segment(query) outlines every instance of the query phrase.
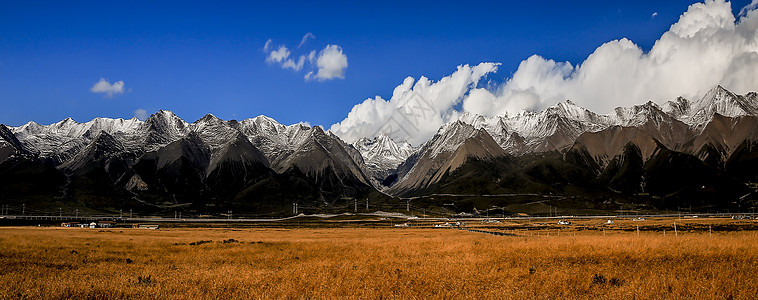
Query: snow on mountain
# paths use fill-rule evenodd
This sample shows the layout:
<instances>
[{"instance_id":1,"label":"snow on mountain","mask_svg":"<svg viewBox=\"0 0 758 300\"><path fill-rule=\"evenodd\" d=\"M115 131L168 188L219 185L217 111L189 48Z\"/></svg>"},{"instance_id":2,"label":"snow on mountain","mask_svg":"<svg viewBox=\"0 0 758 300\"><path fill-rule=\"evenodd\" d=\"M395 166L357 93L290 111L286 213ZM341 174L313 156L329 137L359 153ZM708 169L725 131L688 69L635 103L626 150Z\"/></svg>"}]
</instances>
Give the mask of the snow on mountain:
<instances>
[{"instance_id":1,"label":"snow on mountain","mask_svg":"<svg viewBox=\"0 0 758 300\"><path fill-rule=\"evenodd\" d=\"M91 162L107 159L108 157L117 155L125 151L123 144L105 131L99 131L98 135L84 148L73 157L62 164L60 168L72 171L82 168Z\"/></svg>"},{"instance_id":2,"label":"snow on mountain","mask_svg":"<svg viewBox=\"0 0 758 300\"><path fill-rule=\"evenodd\" d=\"M405 162L398 167L398 183L391 187L393 193L408 191L427 187L431 184L438 182L444 175L457 169L471 158L488 159L502 156L506 153L485 130L478 128L459 120L440 127L439 131Z\"/></svg>"},{"instance_id":3,"label":"snow on mountain","mask_svg":"<svg viewBox=\"0 0 758 300\"><path fill-rule=\"evenodd\" d=\"M731 117L750 115L758 115L758 93L752 92L744 96L736 95L718 85L694 104L684 98L679 97L660 106L652 102L628 107L619 107L609 114L597 114L574 104L570 101L565 101L538 112L523 111L513 116L497 116L489 118L469 113L463 113L459 120L480 129L486 130L501 147L511 154L557 150L561 150L570 146L578 136L585 132L598 132L613 126L634 127L651 127L644 131L661 130L661 134L652 135L673 146L680 142L680 135L687 133L681 124L677 124L675 120L683 122L696 130L701 130L712 118L715 113Z\"/></svg>"},{"instance_id":4,"label":"snow on mountain","mask_svg":"<svg viewBox=\"0 0 758 300\"><path fill-rule=\"evenodd\" d=\"M188 127L191 132L197 133L201 140L210 147L211 151L214 151L220 148L228 142L234 140L239 131L232 127L229 123L216 117L211 114L207 114L202 118L189 125Z\"/></svg>"},{"instance_id":5,"label":"snow on mountain","mask_svg":"<svg viewBox=\"0 0 758 300\"><path fill-rule=\"evenodd\" d=\"M678 97L675 100L666 102L661 106L661 110L667 114L677 119L681 119L689 116L686 115L690 112L691 105L690 101L682 97Z\"/></svg>"},{"instance_id":6,"label":"snow on mountain","mask_svg":"<svg viewBox=\"0 0 758 300\"><path fill-rule=\"evenodd\" d=\"M41 125L34 122L30 122L21 126L10 128L13 133L24 146L37 151L42 158L47 159L55 163L61 163L71 158L90 143L101 132L106 132L115 137L120 138L122 143L133 145L128 142L140 135L136 132L145 124L136 118L128 119L97 118L85 123L79 123L69 117L59 122L48 125Z\"/></svg>"},{"instance_id":7,"label":"snow on mountain","mask_svg":"<svg viewBox=\"0 0 758 300\"><path fill-rule=\"evenodd\" d=\"M294 166L317 172L327 167L364 182L367 176L375 184L397 171L398 175L407 174L416 164L425 160L434 161L426 166L416 183L425 182L424 176L442 176L431 171L436 167L456 168L466 157L481 155L487 156L500 155L490 150L490 139L506 153L517 155L525 153L568 149L584 133L595 133L615 127L632 127L674 150L682 149L694 133L702 131L716 114L728 117L758 116L758 94L754 92L739 96L717 85L695 103L681 97L660 105L650 102L629 107L620 107L607 114L594 113L567 100L537 112L523 111L514 115L487 117L464 112L457 121L443 125L434 137L415 150L406 142L396 142L384 135L372 138L363 138L350 146L330 132L301 124L284 125L265 115L239 121L224 121L210 114L192 123L188 123L169 111L160 110L146 120L97 118L85 123L79 123L70 118L48 125L31 122L18 127L7 127L8 135L0 140L0 146L6 158L19 149L30 155L34 154L58 167L84 151L91 151L96 138L101 137L99 149L103 149L103 141L112 141L115 149L137 155L157 150L193 134L212 152L236 153L225 149L250 148L238 142L241 134L263 155L269 167L280 172ZM445 163L435 161L443 158L449 161ZM231 142L238 148L229 148ZM254 155L247 160L256 160ZM471 144L473 136L477 142Z\"/></svg>"},{"instance_id":8,"label":"snow on mountain","mask_svg":"<svg viewBox=\"0 0 758 300\"><path fill-rule=\"evenodd\" d=\"M312 128L301 124L295 124L287 126L279 123L271 118L262 115L257 117L240 121L238 127L241 132L250 139L250 140L266 157L273 166L305 141L310 136Z\"/></svg>"},{"instance_id":9,"label":"snow on mountain","mask_svg":"<svg viewBox=\"0 0 758 300\"><path fill-rule=\"evenodd\" d=\"M143 142L146 146L146 151L154 151L186 136L189 132L189 124L174 114L173 112L165 110L161 110L156 113L151 115L144 123L139 130L145 132L145 136Z\"/></svg>"},{"instance_id":10,"label":"snow on mountain","mask_svg":"<svg viewBox=\"0 0 758 300\"><path fill-rule=\"evenodd\" d=\"M355 149L359 151L368 169L372 173L374 178L381 179L385 178L410 156L413 152L413 147L408 143L404 141L397 143L386 135L382 134L373 138L361 138L352 145Z\"/></svg>"},{"instance_id":11,"label":"snow on mountain","mask_svg":"<svg viewBox=\"0 0 758 300\"><path fill-rule=\"evenodd\" d=\"M750 115L758 115L758 101L756 101L755 93L751 93L745 96L736 95L720 86L717 86L704 95L701 99L692 105L690 113L691 116L682 120L692 126L699 129L703 128L713 117L714 113L729 117L734 117Z\"/></svg>"},{"instance_id":12,"label":"snow on mountain","mask_svg":"<svg viewBox=\"0 0 758 300\"><path fill-rule=\"evenodd\" d=\"M373 186L376 182L369 179L361 154L355 149L330 132L325 133L321 127L315 126L311 127L301 124L283 125L271 118L262 115L251 119L246 119L239 122L238 129L249 138L250 142L258 148L269 161L272 168L278 172L283 172L295 167L310 176L322 176L328 168L338 176L343 176L343 180L354 181Z\"/></svg>"},{"instance_id":13,"label":"snow on mountain","mask_svg":"<svg viewBox=\"0 0 758 300\"><path fill-rule=\"evenodd\" d=\"M489 118L469 113L465 113L458 119L479 129L486 130L499 145L509 153L518 154L535 151L545 151L558 150L568 147L578 135L584 132L601 130L613 123L613 117L597 114L576 105L570 101L564 101L539 112L523 111L513 116L497 116Z\"/></svg>"}]
</instances>

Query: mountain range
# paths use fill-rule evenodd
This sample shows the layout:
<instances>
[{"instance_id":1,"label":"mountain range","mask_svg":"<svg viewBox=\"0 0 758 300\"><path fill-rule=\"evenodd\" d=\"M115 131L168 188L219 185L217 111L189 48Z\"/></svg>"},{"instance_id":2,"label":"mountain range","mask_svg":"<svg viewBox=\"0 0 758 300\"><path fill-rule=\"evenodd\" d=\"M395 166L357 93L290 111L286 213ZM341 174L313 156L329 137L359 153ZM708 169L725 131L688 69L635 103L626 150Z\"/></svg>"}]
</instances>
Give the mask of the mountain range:
<instances>
[{"instance_id":1,"label":"mountain range","mask_svg":"<svg viewBox=\"0 0 758 300\"><path fill-rule=\"evenodd\" d=\"M148 212L185 211L197 213L225 213L231 210L260 215L279 215L290 211L294 202L313 210L348 209L354 199L369 199L376 205L400 202L398 197L415 199L420 207L454 212L498 208L516 213L522 203L549 203L569 209L619 210L624 209L668 210L694 207L698 210L738 210L752 207L758 175L758 155L755 145L758 140L758 94L737 95L717 85L696 102L681 97L660 105L653 103L617 108L609 114L597 114L565 100L542 111L490 117L466 113L456 120L442 126L430 140L414 148L405 141L395 141L385 135L363 138L350 145L319 126L283 125L264 115L240 121L222 120L209 114L190 124L169 111L161 110L144 120L98 118L82 124L69 118L47 126L31 122L18 127L0 125L0 198L9 205L25 204L33 210L48 211L62 207L109 213L126 209Z\"/></svg>"}]
</instances>

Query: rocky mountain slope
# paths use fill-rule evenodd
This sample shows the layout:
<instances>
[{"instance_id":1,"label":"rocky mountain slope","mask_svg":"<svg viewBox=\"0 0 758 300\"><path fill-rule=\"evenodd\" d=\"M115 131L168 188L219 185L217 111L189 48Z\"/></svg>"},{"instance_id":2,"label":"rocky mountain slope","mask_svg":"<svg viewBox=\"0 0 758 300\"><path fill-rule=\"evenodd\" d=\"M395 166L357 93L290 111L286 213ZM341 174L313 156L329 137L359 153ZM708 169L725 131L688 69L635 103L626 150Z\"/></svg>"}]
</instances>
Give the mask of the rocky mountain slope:
<instances>
[{"instance_id":1,"label":"rocky mountain slope","mask_svg":"<svg viewBox=\"0 0 758 300\"><path fill-rule=\"evenodd\" d=\"M324 206L345 197L362 197L375 192L359 152L319 127L296 125L286 126L264 117L240 121L224 121L210 114L190 124L169 111L160 110L145 121L101 118L80 124L70 118L50 125L40 125L33 122L14 128L0 125L0 173L2 177L20 178L20 172L43 173L55 180L42 180L44 194L38 206L74 206L101 211L121 209L128 207L149 210L180 209L209 212L235 207L260 212L285 210L296 201L312 207ZM28 194L5 191L0 194L9 203L27 202ZM15 179L5 187L27 185Z\"/></svg>"},{"instance_id":2,"label":"rocky mountain slope","mask_svg":"<svg viewBox=\"0 0 758 300\"><path fill-rule=\"evenodd\" d=\"M717 86L695 102L681 97L661 105L651 102L630 107L620 107L607 114L597 114L566 100L542 111L492 117L465 113L457 120L441 127L433 138L416 148L383 135L364 138L351 145L319 127L300 124L283 125L264 115L240 121L223 120L209 114L190 124L169 111L160 110L145 120L97 118L81 124L69 118L46 126L31 122L18 127L0 126L0 197L9 203L28 203L37 207L72 206L100 211L122 210L128 207L151 211L178 209L200 212L222 212L233 208L262 214L287 212L294 201L315 209L347 206L350 199L369 197L391 201L391 196L458 195L496 194L523 195L531 204L536 196L573 199L570 205L613 207L603 203L616 199L648 207L666 208L696 205L707 210L751 206L758 180L758 94L737 95Z\"/></svg>"}]
</instances>

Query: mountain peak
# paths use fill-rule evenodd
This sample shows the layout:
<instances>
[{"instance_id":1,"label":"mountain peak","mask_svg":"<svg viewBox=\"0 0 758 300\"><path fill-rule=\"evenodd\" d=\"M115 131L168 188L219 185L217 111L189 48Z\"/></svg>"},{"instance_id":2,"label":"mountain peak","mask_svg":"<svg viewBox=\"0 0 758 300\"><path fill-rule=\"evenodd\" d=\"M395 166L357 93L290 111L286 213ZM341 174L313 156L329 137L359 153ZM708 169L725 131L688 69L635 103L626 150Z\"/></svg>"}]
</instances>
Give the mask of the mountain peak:
<instances>
[{"instance_id":1,"label":"mountain peak","mask_svg":"<svg viewBox=\"0 0 758 300\"><path fill-rule=\"evenodd\" d=\"M67 125L80 124L74 120L70 117L68 117L56 123L55 124L60 127L61 126Z\"/></svg>"},{"instance_id":2,"label":"mountain peak","mask_svg":"<svg viewBox=\"0 0 758 300\"><path fill-rule=\"evenodd\" d=\"M725 89L719 85L710 90L697 102L693 106L691 116L687 121L690 125L701 128L712 119L714 114L718 114L730 117L735 117L747 115L758 115L758 103L753 99L746 98L735 94Z\"/></svg>"},{"instance_id":3,"label":"mountain peak","mask_svg":"<svg viewBox=\"0 0 758 300\"><path fill-rule=\"evenodd\" d=\"M166 110L159 110L159 111L151 115L147 118L145 122L148 123L155 122L159 120L169 121L170 120L180 120L183 122L177 115L170 111Z\"/></svg>"},{"instance_id":4,"label":"mountain peak","mask_svg":"<svg viewBox=\"0 0 758 300\"><path fill-rule=\"evenodd\" d=\"M212 114L209 113L204 116L193 123L216 123L222 120Z\"/></svg>"}]
</instances>

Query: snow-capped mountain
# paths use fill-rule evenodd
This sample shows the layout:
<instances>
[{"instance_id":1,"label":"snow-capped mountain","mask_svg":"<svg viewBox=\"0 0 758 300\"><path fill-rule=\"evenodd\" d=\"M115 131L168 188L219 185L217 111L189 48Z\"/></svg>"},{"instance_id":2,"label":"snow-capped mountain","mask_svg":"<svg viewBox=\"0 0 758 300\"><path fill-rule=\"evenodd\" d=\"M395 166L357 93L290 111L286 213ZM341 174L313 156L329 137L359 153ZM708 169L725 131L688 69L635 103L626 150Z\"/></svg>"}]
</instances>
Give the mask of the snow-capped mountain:
<instances>
[{"instance_id":1,"label":"snow-capped mountain","mask_svg":"<svg viewBox=\"0 0 758 300\"><path fill-rule=\"evenodd\" d=\"M619 107L609 114L597 114L581 107L568 100L549 107L543 111L533 112L524 111L512 116L485 117L469 113L465 113L458 119L477 128L486 130L508 153L517 155L525 153L568 149L580 134L587 132L598 132L614 126L630 127L651 126L663 131L655 138L674 148L676 143L683 143L681 136L687 134L685 126L697 131L702 130L715 114L731 117L758 115L758 93L752 92L743 96L732 93L719 86L710 91L694 104L681 96L660 106L654 102L628 107Z\"/></svg>"},{"instance_id":2,"label":"snow-capped mountain","mask_svg":"<svg viewBox=\"0 0 758 300\"><path fill-rule=\"evenodd\" d=\"M681 97L660 105L652 102L617 109L607 114L597 114L568 101L558 103L542 111L491 117L465 113L456 121L443 125L433 137L415 149L406 142L397 142L385 135L360 139L350 146L331 132L302 124L284 125L265 115L239 121L221 119L209 114L190 124L167 110L158 111L145 120L97 118L82 124L70 118L46 126L31 122L18 127L0 126L0 176L22 187L30 174L45 174L49 186L38 187L48 198L117 199L155 206L194 205L200 209L226 203L263 207L260 201L276 201L280 207L289 199L307 199L322 206L347 197L364 196L377 190L397 195L431 192L439 188L448 191L485 184L488 191L516 191L520 188L538 188L541 192L559 193L550 181L566 178L554 173L564 170L573 176L598 176L594 180L622 192L642 192L646 183L659 184L667 178L656 173L714 176L740 169L735 178L753 178L754 148L758 141L758 94L737 95L718 86L694 103ZM24 193L0 189L0 196L26 197ZM499 174L510 174L511 178L502 182ZM671 193L662 183L657 191Z\"/></svg>"},{"instance_id":3,"label":"snow-capped mountain","mask_svg":"<svg viewBox=\"0 0 758 300\"><path fill-rule=\"evenodd\" d=\"M63 163L72 157L92 141L102 131L120 139L122 143L133 147L141 143L137 140L141 135L137 133L144 126L144 122L134 118L127 120L121 119L97 118L85 123L79 123L69 117L59 122L48 125L41 125L32 121L18 127L10 128L14 135L28 148L38 153L43 158L51 161L55 164Z\"/></svg>"},{"instance_id":4,"label":"snow-capped mountain","mask_svg":"<svg viewBox=\"0 0 758 300\"><path fill-rule=\"evenodd\" d=\"M260 201L281 196L283 201L294 199L322 203L346 196L364 196L372 191L376 181L369 178L360 153L331 133L325 133L321 128L297 124L286 126L264 116L238 122L234 120L226 121L209 114L190 124L169 111L160 110L144 121L102 118L80 123L70 118L46 126L31 122L15 128L0 125L0 162L3 175L11 176L20 164L51 176L49 191L59 191L58 198L83 197L94 201L98 199L112 199L120 201L137 201L143 205L162 207L168 205L202 205L208 201L245 201L237 205L249 206Z\"/></svg>"},{"instance_id":5,"label":"snow-capped mountain","mask_svg":"<svg viewBox=\"0 0 758 300\"><path fill-rule=\"evenodd\" d=\"M393 140L387 135L382 134L371 139L367 138L362 138L351 145L359 151L368 169L373 177L379 180L383 180L388 176L402 163L412 154L413 150L412 146L408 142L404 141L398 143Z\"/></svg>"},{"instance_id":6,"label":"snow-capped mountain","mask_svg":"<svg viewBox=\"0 0 758 300\"><path fill-rule=\"evenodd\" d=\"M477 128L461 121L455 121L440 128L437 133L406 161L398 167L397 183L393 185L391 191L395 193L400 193L425 188L439 181L446 174L455 170L472 158L487 160L506 155L506 153L492 138L485 130Z\"/></svg>"},{"instance_id":7,"label":"snow-capped mountain","mask_svg":"<svg viewBox=\"0 0 758 300\"><path fill-rule=\"evenodd\" d=\"M686 113L686 117L681 120L696 128L701 128L707 124L713 118L714 114L730 117L735 117L751 115L758 115L758 103L755 91L744 96L734 94L720 86L715 87L717 88L712 89L707 93L698 101L691 105L691 109Z\"/></svg>"},{"instance_id":8,"label":"snow-capped mountain","mask_svg":"<svg viewBox=\"0 0 758 300\"><path fill-rule=\"evenodd\" d=\"M261 150L274 167L277 165L297 148L304 143L309 137L313 128L302 124L284 125L279 123L271 118L262 115L254 118L243 120L239 122L238 128L243 134L247 136L256 147Z\"/></svg>"}]
</instances>

